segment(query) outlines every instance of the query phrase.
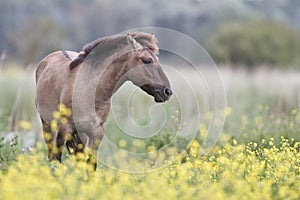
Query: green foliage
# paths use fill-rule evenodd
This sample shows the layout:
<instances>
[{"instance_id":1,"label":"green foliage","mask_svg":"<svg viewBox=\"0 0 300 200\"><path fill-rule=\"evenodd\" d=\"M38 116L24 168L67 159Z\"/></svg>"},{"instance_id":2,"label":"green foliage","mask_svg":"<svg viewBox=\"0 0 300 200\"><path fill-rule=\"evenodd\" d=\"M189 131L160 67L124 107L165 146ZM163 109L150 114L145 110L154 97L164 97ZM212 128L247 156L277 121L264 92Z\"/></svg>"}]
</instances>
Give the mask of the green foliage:
<instances>
[{"instance_id":1,"label":"green foliage","mask_svg":"<svg viewBox=\"0 0 300 200\"><path fill-rule=\"evenodd\" d=\"M209 52L215 61L225 63L230 63L238 65L243 65L250 66L266 64L267 65L287 66L292 66L299 62L300 44L300 36L294 29L284 24L267 21L252 21L247 23L227 24L223 25L220 29L210 40L207 45Z\"/></svg>"},{"instance_id":2,"label":"green foliage","mask_svg":"<svg viewBox=\"0 0 300 200\"><path fill-rule=\"evenodd\" d=\"M0 131L8 130L9 131L13 131L20 130L19 123L20 119L21 120L31 121L36 120L36 111L34 101L35 96L34 93L35 88L34 85L34 76L33 71L29 71L18 70L16 65L16 68L10 67L9 69L5 70L0 73Z\"/></svg>"},{"instance_id":3,"label":"green foliage","mask_svg":"<svg viewBox=\"0 0 300 200\"><path fill-rule=\"evenodd\" d=\"M291 110L287 115L282 113L277 115L271 111L269 107L260 105L259 104L258 109L253 109L252 113L248 113L242 116L240 115L234 115L227 117L224 129L223 129L225 133L230 133L230 135L238 140L243 143L246 143L250 141L253 141L258 143L262 140L266 139L277 138L277 139L273 141L275 146L280 146L279 141L281 137L289 138L293 138L297 141L300 141L300 134L299 136L300 128L300 122L299 124L300 116L300 112L295 108ZM220 145L225 144L232 138L230 137L226 138L226 137L218 141Z\"/></svg>"},{"instance_id":4,"label":"green foliage","mask_svg":"<svg viewBox=\"0 0 300 200\"><path fill-rule=\"evenodd\" d=\"M8 59L15 59L26 64L29 62L40 60L42 56L54 49L69 49L80 50L82 45L100 36L109 35L127 30L134 27L140 27L151 26L169 28L182 32L197 39L200 43L206 41L218 24L223 24L232 20L241 20L257 18L276 20L286 23L299 28L299 23L300 19L299 12L300 5L299 0L291 0L287 1L277 0L268 1L254 0L243 0L239 1L225 0L214 0L206 1L202 0L172 1L172 3L168 0L156 0L140 2L136 0L124 0L121 4L116 1L93 0L85 1L80 0L66 1L61 0L47 1L25 0L27 1L14 0L6 1L2 0L0 8L0 39L1 43L0 52L5 49L9 55Z\"/></svg>"},{"instance_id":5,"label":"green foliage","mask_svg":"<svg viewBox=\"0 0 300 200\"><path fill-rule=\"evenodd\" d=\"M22 60L26 65L39 60L50 52L56 51L60 48L60 44L63 42L65 35L63 28L59 26L56 22L51 19L43 18L33 20L29 23L24 24L23 33L26 38L23 42L23 46L18 46L19 50L21 51L23 56ZM18 42L18 38L14 38L17 40L16 43Z\"/></svg>"},{"instance_id":6,"label":"green foliage","mask_svg":"<svg viewBox=\"0 0 300 200\"><path fill-rule=\"evenodd\" d=\"M186 148L186 146L189 142L188 138L184 137L176 136L177 132L175 131L168 131L168 130L166 131L156 135L149 139L145 141L146 145L144 146L148 147L152 146L156 147L157 150L159 150L166 147L167 146L175 146L177 147L179 151L181 151Z\"/></svg>"},{"instance_id":7,"label":"green foliage","mask_svg":"<svg viewBox=\"0 0 300 200\"><path fill-rule=\"evenodd\" d=\"M0 168L3 170L16 159L17 155L20 153L20 149L18 136L14 136L11 140L8 141L1 137L0 140Z\"/></svg>"}]
</instances>

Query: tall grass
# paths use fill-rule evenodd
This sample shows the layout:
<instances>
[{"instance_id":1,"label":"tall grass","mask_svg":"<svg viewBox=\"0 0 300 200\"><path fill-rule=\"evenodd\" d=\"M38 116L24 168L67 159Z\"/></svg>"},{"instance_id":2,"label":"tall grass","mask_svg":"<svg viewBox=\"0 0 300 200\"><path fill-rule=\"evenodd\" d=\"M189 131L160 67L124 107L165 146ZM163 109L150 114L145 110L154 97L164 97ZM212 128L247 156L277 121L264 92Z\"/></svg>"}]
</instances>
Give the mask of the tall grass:
<instances>
[{"instance_id":1,"label":"tall grass","mask_svg":"<svg viewBox=\"0 0 300 200\"><path fill-rule=\"evenodd\" d=\"M224 132L229 133L239 138L242 134L241 129L242 119L251 121L255 124L259 115L263 116L267 121L269 117L283 119L285 115L288 116L293 109L300 108L300 72L294 71L287 71L266 69L262 69L250 72L243 70L236 70L228 67L220 69L220 73L223 79L225 88L227 105L233 113L226 120ZM24 71L16 68L8 68L0 73L0 132L3 137L13 133L21 134L21 138L36 138L30 141L36 141L41 135L41 129L34 101L35 93L34 74L33 70ZM117 109L119 113L127 113L128 109L138 125L147 125L151 120L151 118L164 117L171 118L173 115L173 122L170 126L175 125L174 116L180 107L175 97L165 105L167 112L163 113L155 112L149 115L148 110L153 104L153 98L148 96L139 90L135 91L132 95L134 101L128 102L128 88L132 88L132 85L126 83L117 93L113 101L113 109ZM200 102L200 109L203 114L209 112L209 100L205 86L200 84L198 79L187 70L179 70L181 74L185 74L198 90L197 90ZM121 133L111 115L107 128L107 132L110 137L118 139ZM19 121L28 121L33 126L30 131L25 131ZM182 83L172 78L172 73L168 73L172 86L177 87ZM123 127L132 122L130 119L121 116L122 121L119 121ZM189 97L185 99L180 99L180 104L190 104ZM261 134L274 134L267 131ZM211 74L212 78L216 74ZM187 89L182 88L182 92Z\"/></svg>"}]
</instances>

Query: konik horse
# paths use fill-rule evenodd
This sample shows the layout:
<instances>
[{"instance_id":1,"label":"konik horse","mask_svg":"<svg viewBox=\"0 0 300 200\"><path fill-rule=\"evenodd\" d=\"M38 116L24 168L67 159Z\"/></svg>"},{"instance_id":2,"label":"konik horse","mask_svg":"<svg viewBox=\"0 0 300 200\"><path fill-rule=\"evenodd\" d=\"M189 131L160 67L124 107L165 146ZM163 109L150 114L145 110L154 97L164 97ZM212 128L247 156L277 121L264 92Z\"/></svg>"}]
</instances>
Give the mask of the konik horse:
<instances>
[{"instance_id":1,"label":"konik horse","mask_svg":"<svg viewBox=\"0 0 300 200\"><path fill-rule=\"evenodd\" d=\"M91 152L89 160L96 166L95 157L101 140L104 134L105 126L111 105L111 98L114 93L127 79L147 93L154 97L155 102L163 102L168 100L172 94L169 81L163 71L158 59L158 49L156 37L152 34L141 32L135 32L128 34L121 34L100 38L85 45L79 53L71 51L57 51L50 54L41 60L36 70L36 106L42 122L45 141L48 149L48 156L50 160L55 159L61 162L62 153L64 146L67 146L69 153L83 152L86 142L81 139L81 133L85 133ZM86 99L85 95L81 95L81 93L75 93L77 87L86 88L81 86L80 83L76 83L76 77L85 73L95 71L95 79L96 87L95 91L84 91L82 94L94 93L94 101L91 105L95 111L95 115L91 115L87 120L93 122L81 127L79 132L74 116L74 99ZM56 130L51 130L51 122L53 119L53 112L56 111L59 105L63 105L71 111L64 123L59 122ZM112 60L103 64L102 60ZM68 133L72 136L70 140ZM81 104L80 101L76 105Z\"/></svg>"}]
</instances>

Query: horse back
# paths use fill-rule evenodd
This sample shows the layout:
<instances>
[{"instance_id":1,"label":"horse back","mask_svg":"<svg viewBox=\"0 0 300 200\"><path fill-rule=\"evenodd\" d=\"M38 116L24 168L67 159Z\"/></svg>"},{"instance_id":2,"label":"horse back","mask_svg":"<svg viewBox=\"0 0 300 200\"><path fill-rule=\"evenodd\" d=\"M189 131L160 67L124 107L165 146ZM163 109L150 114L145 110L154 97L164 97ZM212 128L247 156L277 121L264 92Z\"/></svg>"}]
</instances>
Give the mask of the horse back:
<instances>
[{"instance_id":1,"label":"horse back","mask_svg":"<svg viewBox=\"0 0 300 200\"><path fill-rule=\"evenodd\" d=\"M39 63L35 73L36 83L37 84L41 75L45 69L46 67L59 66L63 65L70 64L70 62L78 56L78 53L73 51L57 51L48 55L42 59Z\"/></svg>"}]
</instances>

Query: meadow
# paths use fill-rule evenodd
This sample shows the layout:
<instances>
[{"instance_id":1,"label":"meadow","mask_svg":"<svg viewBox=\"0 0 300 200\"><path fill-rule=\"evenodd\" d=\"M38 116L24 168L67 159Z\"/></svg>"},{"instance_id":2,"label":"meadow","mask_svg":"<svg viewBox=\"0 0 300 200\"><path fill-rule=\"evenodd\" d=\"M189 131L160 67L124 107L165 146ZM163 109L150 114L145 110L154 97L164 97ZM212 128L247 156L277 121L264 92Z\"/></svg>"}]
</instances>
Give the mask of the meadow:
<instances>
[{"instance_id":1,"label":"meadow","mask_svg":"<svg viewBox=\"0 0 300 200\"><path fill-rule=\"evenodd\" d=\"M10 68L0 72L0 199L18 199L22 198L35 199L162 199L300 199L299 189L300 181L300 72L263 68L248 72L242 69L235 69L223 66L220 70L226 93L226 107L222 110L217 110L216 113L227 118L217 143L208 154L201 154L205 136L208 132L213 113L209 108L209 100L205 86L200 84L191 75L190 82L198 90L200 119L195 135L191 137L183 135L176 137L177 132L180 128L181 115L180 104L191 104L190 98L180 98L180 86L176 98L162 106L164 112L157 110L151 98L139 91L131 90L130 97L126 96L132 85L128 84L120 89L113 100L113 107L107 127L107 137L120 149L114 153L118 163L113 166L121 170L117 170L99 162L99 169L92 175L86 175L85 170L84 157L80 159L65 153L63 163L48 162L47 157L46 146L42 139L42 132L34 104L34 76L32 70L23 71L15 68ZM159 130L159 134L148 137L142 133L124 134L121 130L134 131L139 126L144 126ZM141 165L138 159L124 156L124 151L139 153L149 153ZM166 128L160 129L160 120L167 116ZM175 88L182 83L170 81ZM132 119L138 126L131 127ZM121 114L126 112L131 118L126 117ZM189 74L189 71L182 71L181 74ZM121 164L129 166L118 166Z\"/></svg>"}]
</instances>

